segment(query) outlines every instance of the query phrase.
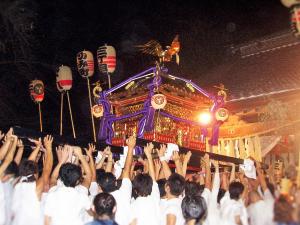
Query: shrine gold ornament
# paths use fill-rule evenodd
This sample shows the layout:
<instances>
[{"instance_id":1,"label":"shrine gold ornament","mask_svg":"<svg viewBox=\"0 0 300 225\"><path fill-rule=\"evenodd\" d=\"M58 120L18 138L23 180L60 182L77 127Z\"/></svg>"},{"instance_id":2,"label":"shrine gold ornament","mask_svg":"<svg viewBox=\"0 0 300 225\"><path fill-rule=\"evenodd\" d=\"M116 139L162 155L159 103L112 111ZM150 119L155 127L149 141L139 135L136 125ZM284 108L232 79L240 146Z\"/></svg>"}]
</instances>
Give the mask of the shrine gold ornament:
<instances>
[{"instance_id":1,"label":"shrine gold ornament","mask_svg":"<svg viewBox=\"0 0 300 225\"><path fill-rule=\"evenodd\" d=\"M104 110L102 105L100 104L96 104L98 105L94 105L92 108L92 112L94 117L99 118L103 116L103 112Z\"/></svg>"},{"instance_id":2,"label":"shrine gold ornament","mask_svg":"<svg viewBox=\"0 0 300 225\"><path fill-rule=\"evenodd\" d=\"M156 94L152 96L151 100L151 104L154 109L162 109L166 106L167 102L166 96L162 94Z\"/></svg>"},{"instance_id":3,"label":"shrine gold ornament","mask_svg":"<svg viewBox=\"0 0 300 225\"><path fill-rule=\"evenodd\" d=\"M227 120L229 116L229 113L227 109L224 108L220 108L216 110L215 117L217 121L221 121L223 122Z\"/></svg>"}]
</instances>

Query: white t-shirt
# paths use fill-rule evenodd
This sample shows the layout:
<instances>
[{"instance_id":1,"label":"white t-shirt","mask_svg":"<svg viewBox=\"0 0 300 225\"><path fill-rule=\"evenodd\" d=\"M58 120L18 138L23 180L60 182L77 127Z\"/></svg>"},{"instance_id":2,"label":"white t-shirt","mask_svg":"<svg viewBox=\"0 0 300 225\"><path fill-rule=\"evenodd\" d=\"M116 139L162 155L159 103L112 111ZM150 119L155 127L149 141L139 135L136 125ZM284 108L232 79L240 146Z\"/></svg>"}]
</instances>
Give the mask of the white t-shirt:
<instances>
[{"instance_id":1,"label":"white t-shirt","mask_svg":"<svg viewBox=\"0 0 300 225\"><path fill-rule=\"evenodd\" d=\"M56 190L48 194L45 204L45 215L51 217L51 224L54 225L70 224L75 225L80 225L85 224L81 217L83 212L90 209L91 204L87 195L78 191L75 188L62 186Z\"/></svg>"},{"instance_id":2,"label":"white t-shirt","mask_svg":"<svg viewBox=\"0 0 300 225\"><path fill-rule=\"evenodd\" d=\"M157 182L153 182L152 190L151 195L150 195L146 197L138 197L131 205L130 222L134 221L136 218L136 224L139 225L159 225L160 223L160 212L159 208L160 194Z\"/></svg>"},{"instance_id":3,"label":"white t-shirt","mask_svg":"<svg viewBox=\"0 0 300 225\"><path fill-rule=\"evenodd\" d=\"M9 180L3 183L4 196L5 206L5 223L6 225L10 225L11 223L12 213L11 209L12 205L12 201L14 189L14 183L15 179L14 178L10 178Z\"/></svg>"},{"instance_id":4,"label":"white t-shirt","mask_svg":"<svg viewBox=\"0 0 300 225\"><path fill-rule=\"evenodd\" d=\"M5 202L6 204L5 198L4 189L2 181L0 179L0 225L4 225L5 223L6 218L5 211L6 206Z\"/></svg>"},{"instance_id":5,"label":"white t-shirt","mask_svg":"<svg viewBox=\"0 0 300 225\"><path fill-rule=\"evenodd\" d=\"M255 203L250 204L247 209L248 215L250 219L250 224L253 225L270 225L274 224L273 220L274 214L273 207L274 209L274 199L270 191L267 189L263 194L264 199L259 201Z\"/></svg>"},{"instance_id":6,"label":"white t-shirt","mask_svg":"<svg viewBox=\"0 0 300 225\"><path fill-rule=\"evenodd\" d=\"M181 207L182 199L183 198L175 198L167 200L166 205L164 209L161 213L161 225L166 225L167 219L167 215L170 214L176 216L176 225L183 225L185 224L185 220L183 216Z\"/></svg>"},{"instance_id":7,"label":"white t-shirt","mask_svg":"<svg viewBox=\"0 0 300 225\"><path fill-rule=\"evenodd\" d=\"M225 196L221 199L220 204L221 205L220 210L220 216L221 220L227 221L231 224L236 224L235 220L236 216L239 216L242 223L242 225L248 225L248 217L246 208L242 200L236 200L230 199L229 194L230 193L226 192Z\"/></svg>"},{"instance_id":8,"label":"white t-shirt","mask_svg":"<svg viewBox=\"0 0 300 225\"><path fill-rule=\"evenodd\" d=\"M13 216L14 216L13 220L12 225L22 225L26 224L35 225L43 225L44 223L43 217L41 209L41 202L40 202L36 193L36 182L21 182L16 185L15 188L13 195L12 204L12 208L11 208Z\"/></svg>"},{"instance_id":9,"label":"white t-shirt","mask_svg":"<svg viewBox=\"0 0 300 225\"><path fill-rule=\"evenodd\" d=\"M117 205L117 210L115 216L115 221L120 225L127 225L129 224L130 216L130 204L132 192L132 184L129 178L123 178L121 186L118 190L115 191L110 193L111 194L112 194L116 201Z\"/></svg>"}]
</instances>

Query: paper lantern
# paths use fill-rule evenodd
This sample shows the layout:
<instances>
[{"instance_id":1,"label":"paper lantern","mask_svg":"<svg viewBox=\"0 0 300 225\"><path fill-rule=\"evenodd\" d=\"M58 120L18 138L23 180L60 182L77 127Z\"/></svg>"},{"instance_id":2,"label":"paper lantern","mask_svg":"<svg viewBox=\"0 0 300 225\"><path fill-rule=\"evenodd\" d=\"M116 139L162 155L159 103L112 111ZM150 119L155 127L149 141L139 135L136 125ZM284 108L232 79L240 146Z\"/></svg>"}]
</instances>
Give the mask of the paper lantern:
<instances>
[{"instance_id":1,"label":"paper lantern","mask_svg":"<svg viewBox=\"0 0 300 225\"><path fill-rule=\"evenodd\" d=\"M217 121L221 121L223 122L227 120L229 116L229 113L227 109L223 108L219 108L219 110L218 108L215 114L215 117Z\"/></svg>"},{"instance_id":2,"label":"paper lantern","mask_svg":"<svg viewBox=\"0 0 300 225\"><path fill-rule=\"evenodd\" d=\"M70 90L72 87L72 72L70 68L70 67L61 65L58 70L56 79L57 89L61 92Z\"/></svg>"},{"instance_id":3,"label":"paper lantern","mask_svg":"<svg viewBox=\"0 0 300 225\"><path fill-rule=\"evenodd\" d=\"M78 71L81 76L85 78L90 77L94 74L94 61L93 54L89 51L84 51L86 50L79 52L77 55L77 65Z\"/></svg>"},{"instance_id":4,"label":"paper lantern","mask_svg":"<svg viewBox=\"0 0 300 225\"><path fill-rule=\"evenodd\" d=\"M151 104L154 109L163 109L167 103L167 100L165 95L161 94L156 94L152 96L151 100Z\"/></svg>"},{"instance_id":5,"label":"paper lantern","mask_svg":"<svg viewBox=\"0 0 300 225\"><path fill-rule=\"evenodd\" d=\"M100 47L99 47L97 51L97 59L100 73L112 73L115 71L116 65L116 52L114 47L112 46L105 45Z\"/></svg>"},{"instance_id":6,"label":"paper lantern","mask_svg":"<svg viewBox=\"0 0 300 225\"><path fill-rule=\"evenodd\" d=\"M293 8L291 11L291 28L293 33L297 36L299 36L300 34L300 5L298 5L294 7Z\"/></svg>"},{"instance_id":7,"label":"paper lantern","mask_svg":"<svg viewBox=\"0 0 300 225\"><path fill-rule=\"evenodd\" d=\"M44 97L44 85L42 81L40 80L35 80L31 81L31 82L29 86L30 94L32 99L35 103L39 103L43 101Z\"/></svg>"},{"instance_id":8,"label":"paper lantern","mask_svg":"<svg viewBox=\"0 0 300 225\"><path fill-rule=\"evenodd\" d=\"M97 118L99 118L103 116L103 114L104 110L102 105L100 104L96 104L98 105L94 105L92 108L93 117L94 116Z\"/></svg>"},{"instance_id":9,"label":"paper lantern","mask_svg":"<svg viewBox=\"0 0 300 225\"><path fill-rule=\"evenodd\" d=\"M281 0L281 2L285 7L289 8L293 6L294 5L300 4L300 0Z\"/></svg>"}]
</instances>

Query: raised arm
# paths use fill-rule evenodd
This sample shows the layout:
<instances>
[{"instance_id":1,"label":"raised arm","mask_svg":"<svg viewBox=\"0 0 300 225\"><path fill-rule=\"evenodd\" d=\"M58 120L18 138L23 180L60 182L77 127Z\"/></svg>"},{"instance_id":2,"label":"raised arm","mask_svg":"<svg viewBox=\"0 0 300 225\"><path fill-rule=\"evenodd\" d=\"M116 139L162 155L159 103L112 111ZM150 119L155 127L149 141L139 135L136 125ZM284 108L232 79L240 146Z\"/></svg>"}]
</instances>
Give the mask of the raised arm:
<instances>
[{"instance_id":1,"label":"raised arm","mask_svg":"<svg viewBox=\"0 0 300 225\"><path fill-rule=\"evenodd\" d=\"M42 141L40 137L38 140L36 140L30 139L31 143L32 142L36 145L35 147L31 153L28 159L29 160L30 160L35 162L37 158L37 157L42 145Z\"/></svg>"},{"instance_id":2,"label":"raised arm","mask_svg":"<svg viewBox=\"0 0 300 225\"><path fill-rule=\"evenodd\" d=\"M91 144L89 144L88 147L88 149L85 149L86 153L89 158L89 164L91 172L91 176L92 176L91 180L94 181L96 181L96 169L94 160L93 156L93 152L97 151L96 150L96 149L95 145Z\"/></svg>"},{"instance_id":3,"label":"raised arm","mask_svg":"<svg viewBox=\"0 0 300 225\"><path fill-rule=\"evenodd\" d=\"M130 171L133 159L133 153L136 143L136 139L133 135L126 140L126 144L128 145L128 152L126 157L125 164L122 174L122 178L126 178L130 179Z\"/></svg>"},{"instance_id":4,"label":"raised arm","mask_svg":"<svg viewBox=\"0 0 300 225\"><path fill-rule=\"evenodd\" d=\"M165 155L166 149L166 145L161 145L159 150L158 151L158 155L162 164L163 171L165 175L165 177L167 180L172 173L167 162L166 163Z\"/></svg>"},{"instance_id":5,"label":"raised arm","mask_svg":"<svg viewBox=\"0 0 300 225\"><path fill-rule=\"evenodd\" d=\"M258 179L261 187L264 192L268 189L265 177L261 168L261 166L259 162L256 162L256 170L258 175Z\"/></svg>"},{"instance_id":6,"label":"raised arm","mask_svg":"<svg viewBox=\"0 0 300 225\"><path fill-rule=\"evenodd\" d=\"M12 137L12 132L13 132L12 128L10 128L6 135L5 141L4 142L0 149L0 160L2 161L5 157L9 149L12 142L11 135ZM3 135L1 131L1 140L3 137Z\"/></svg>"},{"instance_id":7,"label":"raised arm","mask_svg":"<svg viewBox=\"0 0 300 225\"><path fill-rule=\"evenodd\" d=\"M62 148L60 145L56 150L57 155L58 159L58 162L56 166L51 175L50 180L50 187L55 186L57 184L57 180L59 175L59 171L62 165L67 162L67 161L69 157L69 146L66 145Z\"/></svg>"},{"instance_id":8,"label":"raised arm","mask_svg":"<svg viewBox=\"0 0 300 225\"><path fill-rule=\"evenodd\" d=\"M210 191L211 189L211 172L210 163L210 159L208 154L206 154L205 153L204 157L203 161L204 159L205 173L205 188L209 189Z\"/></svg>"},{"instance_id":9,"label":"raised arm","mask_svg":"<svg viewBox=\"0 0 300 225\"><path fill-rule=\"evenodd\" d=\"M89 189L91 183L92 177L92 176L91 172L90 167L85 158L80 147L76 146L74 148L73 146L75 156L77 157L80 162L85 174L84 179L81 185L82 185L88 189Z\"/></svg>"},{"instance_id":10,"label":"raised arm","mask_svg":"<svg viewBox=\"0 0 300 225\"><path fill-rule=\"evenodd\" d=\"M230 163L231 167L231 171L230 176L229 183L231 183L235 181L235 177L236 167L234 163Z\"/></svg>"},{"instance_id":11,"label":"raised arm","mask_svg":"<svg viewBox=\"0 0 300 225\"><path fill-rule=\"evenodd\" d=\"M174 151L172 157L173 160L175 164L176 170L177 173L183 176L182 164L180 158L179 153L176 151Z\"/></svg>"},{"instance_id":12,"label":"raised arm","mask_svg":"<svg viewBox=\"0 0 300 225\"><path fill-rule=\"evenodd\" d=\"M14 159L14 162L18 165L20 164L23 154L24 150L24 146L22 141L20 138L17 143L17 145L18 149Z\"/></svg>"},{"instance_id":13,"label":"raised arm","mask_svg":"<svg viewBox=\"0 0 300 225\"><path fill-rule=\"evenodd\" d=\"M42 174L40 178L38 179L37 184L37 189L36 187L37 194L40 200L42 193L49 184L49 178L52 170L53 162L52 145L53 141L53 137L49 135L48 134L45 138L44 136L45 155L45 159Z\"/></svg>"},{"instance_id":14,"label":"raised arm","mask_svg":"<svg viewBox=\"0 0 300 225\"><path fill-rule=\"evenodd\" d=\"M107 162L105 170L107 172L112 172L113 166L113 155L110 149L108 152Z\"/></svg>"},{"instance_id":15,"label":"raised arm","mask_svg":"<svg viewBox=\"0 0 300 225\"><path fill-rule=\"evenodd\" d=\"M155 174L154 165L153 161L152 154L151 154L154 147L152 143L147 143L147 144L144 148L144 152L148 160L149 174L154 182L155 180L156 182Z\"/></svg>"},{"instance_id":16,"label":"raised arm","mask_svg":"<svg viewBox=\"0 0 300 225\"><path fill-rule=\"evenodd\" d=\"M100 152L102 155L101 159L100 160L96 165L96 170L99 169L101 169L103 166L104 162L106 158L106 156L108 156L111 151L109 146L107 146L103 151L102 153Z\"/></svg>"},{"instance_id":17,"label":"raised arm","mask_svg":"<svg viewBox=\"0 0 300 225\"><path fill-rule=\"evenodd\" d=\"M191 151L188 151L184 156L183 162L182 169L183 174L181 174L185 177L186 176L187 168L189 162L192 155Z\"/></svg>"},{"instance_id":18,"label":"raised arm","mask_svg":"<svg viewBox=\"0 0 300 225\"><path fill-rule=\"evenodd\" d=\"M1 179L3 175L5 170L6 170L9 165L13 160L16 149L17 141L17 136L13 135L9 135L11 136L7 137L6 142L9 142L9 146L11 142L11 147L8 151L0 167L0 177Z\"/></svg>"}]
</instances>

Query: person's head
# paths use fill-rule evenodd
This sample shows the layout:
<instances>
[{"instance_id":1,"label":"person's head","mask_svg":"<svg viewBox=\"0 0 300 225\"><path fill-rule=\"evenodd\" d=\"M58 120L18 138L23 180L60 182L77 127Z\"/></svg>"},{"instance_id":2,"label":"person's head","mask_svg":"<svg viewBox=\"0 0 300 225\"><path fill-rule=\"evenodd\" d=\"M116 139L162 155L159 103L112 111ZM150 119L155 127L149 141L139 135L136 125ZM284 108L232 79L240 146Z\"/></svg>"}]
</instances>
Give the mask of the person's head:
<instances>
[{"instance_id":1,"label":"person's head","mask_svg":"<svg viewBox=\"0 0 300 225\"><path fill-rule=\"evenodd\" d=\"M278 199L275 201L274 208L274 220L275 222L284 223L293 222L293 214L294 210L292 205L289 201L287 196L280 195Z\"/></svg>"},{"instance_id":2,"label":"person's head","mask_svg":"<svg viewBox=\"0 0 300 225\"><path fill-rule=\"evenodd\" d=\"M11 178L14 178L18 176L18 164L17 166L16 162L12 161L8 166L4 172L4 174L1 180L4 182L5 182Z\"/></svg>"},{"instance_id":3,"label":"person's head","mask_svg":"<svg viewBox=\"0 0 300 225\"><path fill-rule=\"evenodd\" d=\"M147 174L138 174L134 179L132 183L133 187L133 191L134 191L137 197L145 197L151 194L153 182L152 178Z\"/></svg>"},{"instance_id":4,"label":"person's head","mask_svg":"<svg viewBox=\"0 0 300 225\"><path fill-rule=\"evenodd\" d=\"M202 190L202 189L199 183L198 183L191 181L187 181L185 185L185 195L194 196L194 195L201 196Z\"/></svg>"},{"instance_id":5,"label":"person's head","mask_svg":"<svg viewBox=\"0 0 300 225\"><path fill-rule=\"evenodd\" d=\"M172 195L176 197L180 196L183 192L185 188L185 179L180 175L176 173L173 173L168 179L165 186L165 190L167 195L168 196Z\"/></svg>"},{"instance_id":6,"label":"person's head","mask_svg":"<svg viewBox=\"0 0 300 225\"><path fill-rule=\"evenodd\" d=\"M205 219L207 214L207 206L203 197L197 195L195 196L185 196L183 200L181 206L184 219L185 217L186 222L189 222L190 220L194 220L196 224L197 223L200 221Z\"/></svg>"},{"instance_id":7,"label":"person's head","mask_svg":"<svg viewBox=\"0 0 300 225\"><path fill-rule=\"evenodd\" d=\"M116 201L112 195L108 193L98 193L94 199L93 204L93 209L96 215L95 214L96 219L100 219L104 217L108 217L110 219L114 219L114 217L116 210Z\"/></svg>"},{"instance_id":8,"label":"person's head","mask_svg":"<svg viewBox=\"0 0 300 225\"><path fill-rule=\"evenodd\" d=\"M100 187L101 188L103 192L109 193L115 191L116 189L116 177L111 173L103 173L101 176L97 177L97 182Z\"/></svg>"},{"instance_id":9,"label":"person's head","mask_svg":"<svg viewBox=\"0 0 300 225\"><path fill-rule=\"evenodd\" d=\"M59 177L60 179L66 187L74 187L79 184L82 177L82 172L80 166L70 163L66 163L62 165L59 171Z\"/></svg>"},{"instance_id":10,"label":"person's head","mask_svg":"<svg viewBox=\"0 0 300 225\"><path fill-rule=\"evenodd\" d=\"M19 168L19 176L21 177L21 181L24 182L32 182L36 180L37 180L38 176L38 168L37 164L33 161L29 160L24 160L20 163Z\"/></svg>"},{"instance_id":11,"label":"person's head","mask_svg":"<svg viewBox=\"0 0 300 225\"><path fill-rule=\"evenodd\" d=\"M160 193L160 197L162 198L166 197L165 187L166 181L166 179L159 179L158 181L157 179L157 183L159 188Z\"/></svg>"},{"instance_id":12,"label":"person's head","mask_svg":"<svg viewBox=\"0 0 300 225\"><path fill-rule=\"evenodd\" d=\"M226 192L226 190L222 188L220 188L218 192L217 198L217 202L219 205L222 198L223 198Z\"/></svg>"},{"instance_id":13,"label":"person's head","mask_svg":"<svg viewBox=\"0 0 300 225\"><path fill-rule=\"evenodd\" d=\"M242 183L238 182L234 182L230 183L229 187L229 191L230 197L231 199L238 200L241 196L242 192L243 194L244 189L244 185Z\"/></svg>"},{"instance_id":14,"label":"person's head","mask_svg":"<svg viewBox=\"0 0 300 225\"><path fill-rule=\"evenodd\" d=\"M261 197L260 195L257 191L253 190L254 191L250 191L249 194L249 198L250 204L256 203L257 202L263 199Z\"/></svg>"}]
</instances>

